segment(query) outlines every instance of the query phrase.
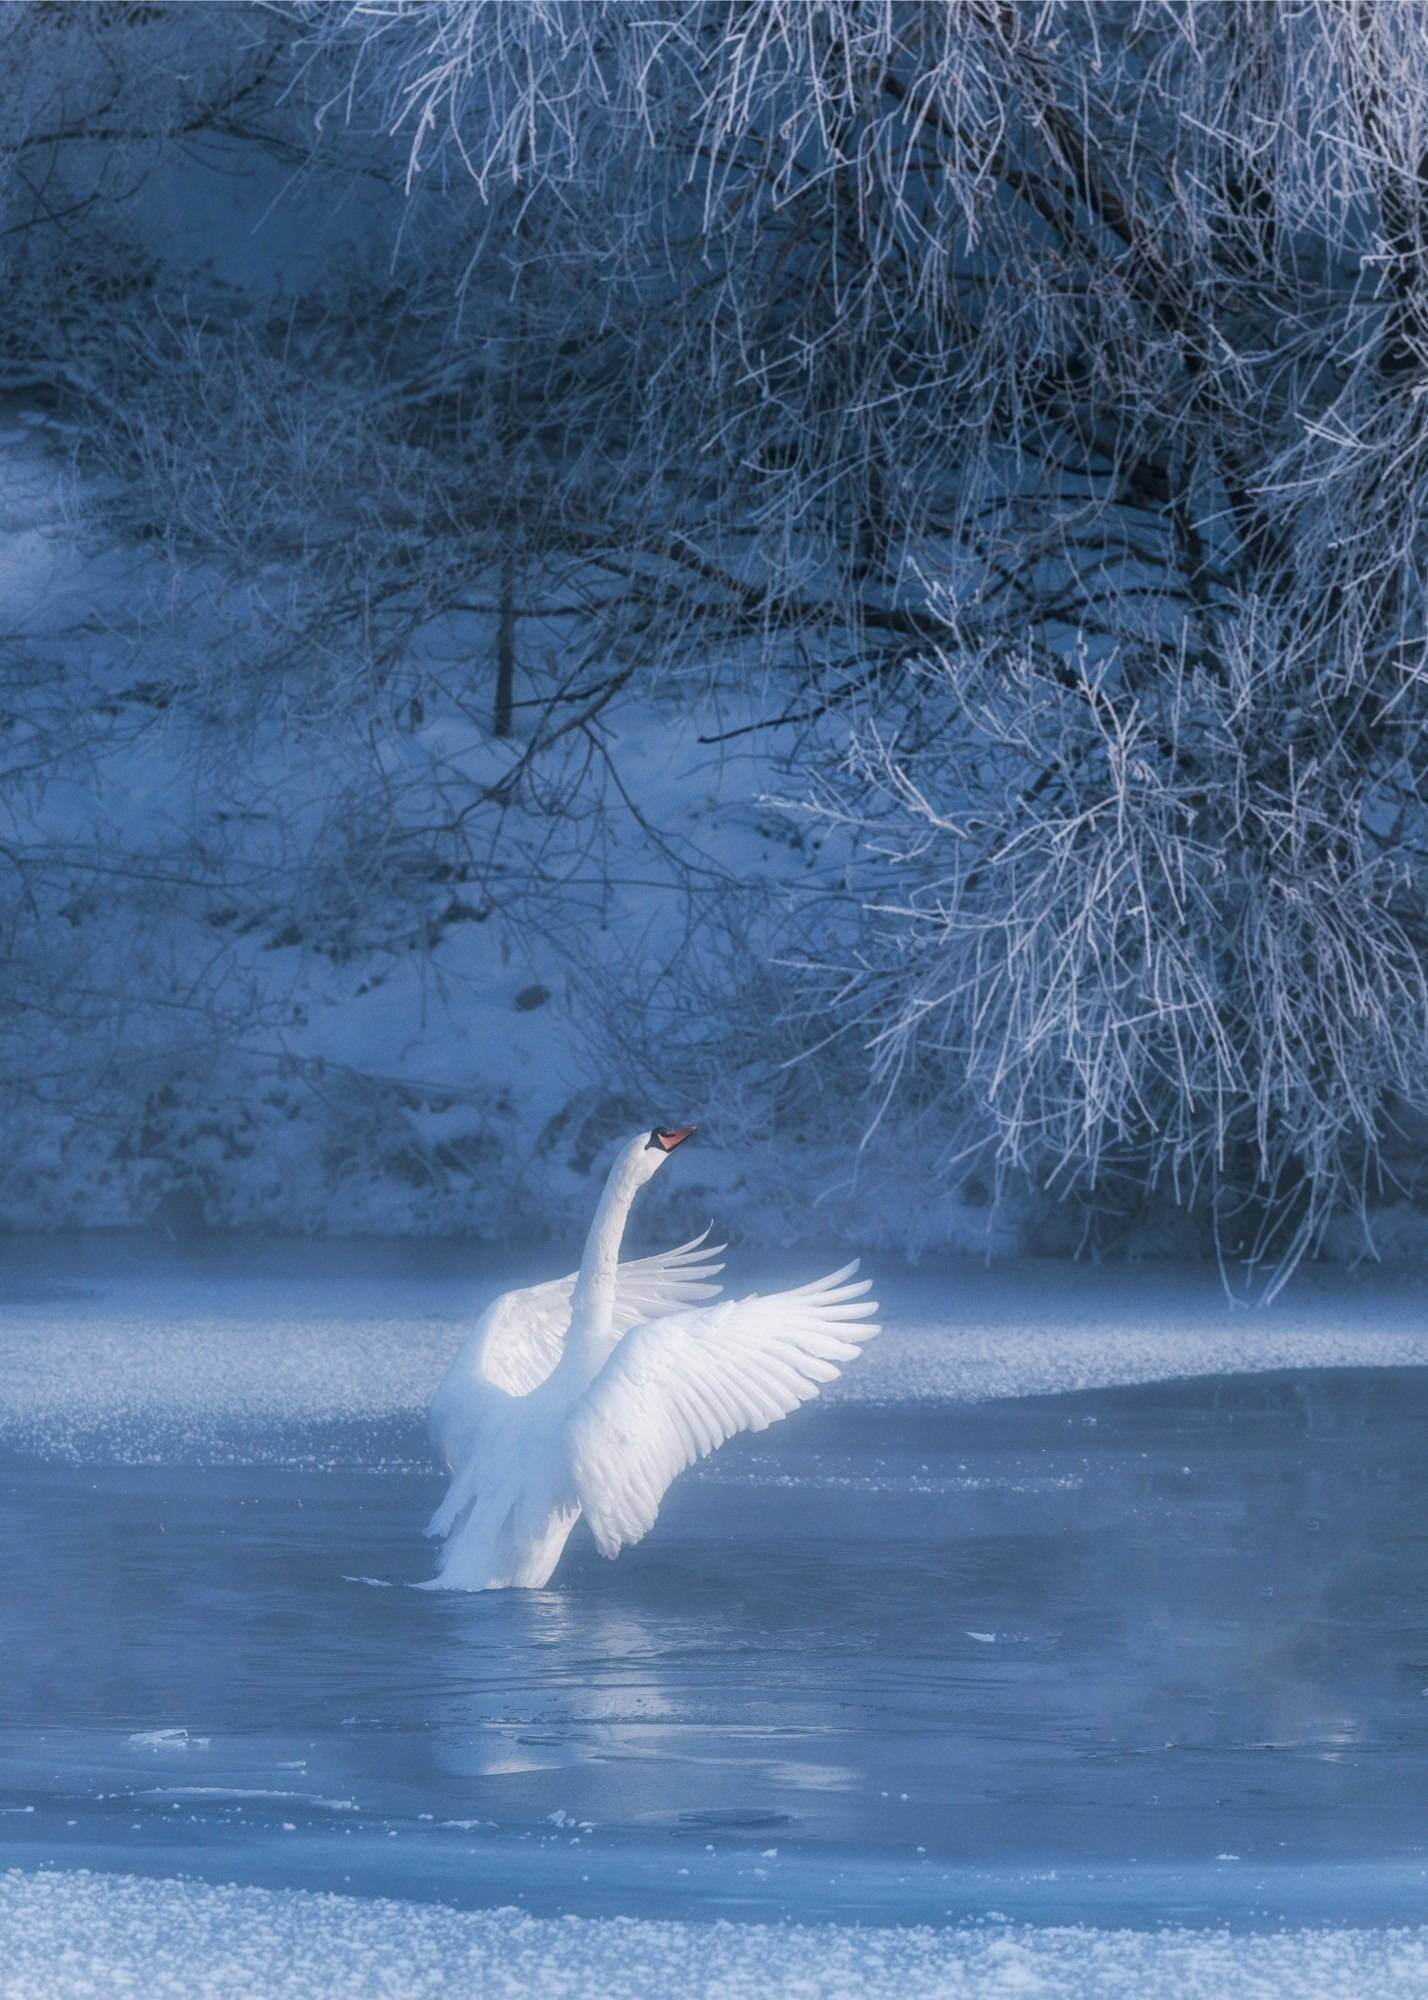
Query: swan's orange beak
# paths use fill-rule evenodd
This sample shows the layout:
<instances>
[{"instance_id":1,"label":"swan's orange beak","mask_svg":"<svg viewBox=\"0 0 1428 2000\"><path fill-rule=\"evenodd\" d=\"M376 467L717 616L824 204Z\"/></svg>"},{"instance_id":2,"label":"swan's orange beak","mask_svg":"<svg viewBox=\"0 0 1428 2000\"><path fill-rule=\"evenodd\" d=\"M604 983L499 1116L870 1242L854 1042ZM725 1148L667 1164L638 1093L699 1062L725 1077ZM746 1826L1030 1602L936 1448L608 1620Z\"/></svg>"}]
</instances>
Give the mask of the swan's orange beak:
<instances>
[{"instance_id":1,"label":"swan's orange beak","mask_svg":"<svg viewBox=\"0 0 1428 2000\"><path fill-rule=\"evenodd\" d=\"M657 1128L652 1131L648 1145L667 1153L672 1152L698 1129L692 1125L687 1127L670 1129Z\"/></svg>"}]
</instances>

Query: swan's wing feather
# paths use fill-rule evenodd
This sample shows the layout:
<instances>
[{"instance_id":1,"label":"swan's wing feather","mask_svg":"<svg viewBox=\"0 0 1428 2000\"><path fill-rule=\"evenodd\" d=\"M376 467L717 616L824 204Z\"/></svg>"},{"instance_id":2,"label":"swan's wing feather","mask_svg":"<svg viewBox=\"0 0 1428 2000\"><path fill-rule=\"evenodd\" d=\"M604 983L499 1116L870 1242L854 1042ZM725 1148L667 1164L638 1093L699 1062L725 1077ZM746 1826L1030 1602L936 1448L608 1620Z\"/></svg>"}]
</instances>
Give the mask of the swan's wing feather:
<instances>
[{"instance_id":1,"label":"swan's wing feather","mask_svg":"<svg viewBox=\"0 0 1428 2000\"><path fill-rule=\"evenodd\" d=\"M664 1494L678 1474L741 1430L761 1430L819 1392L878 1330L868 1281L851 1282L857 1262L798 1290L671 1313L629 1332L566 1419L565 1436L576 1491L601 1552L609 1557L642 1537L654 1522Z\"/></svg>"},{"instance_id":2,"label":"swan's wing feather","mask_svg":"<svg viewBox=\"0 0 1428 2000\"><path fill-rule=\"evenodd\" d=\"M428 1426L433 1448L452 1476L448 1490L427 1527L428 1535L445 1536L476 1500L487 1473L493 1449L499 1454L505 1418L519 1399L545 1379L559 1359L569 1321L573 1279L568 1278L503 1293L485 1309L438 1386L429 1409Z\"/></svg>"},{"instance_id":3,"label":"swan's wing feather","mask_svg":"<svg viewBox=\"0 0 1428 2000\"><path fill-rule=\"evenodd\" d=\"M459 1435L466 1446L473 1443L482 1418L506 1398L525 1396L548 1378L560 1359L569 1325L575 1280L574 1274L502 1294L485 1309L446 1373L431 1406L431 1428L434 1441L450 1464L452 1439ZM724 1245L706 1247L709 1230L672 1250L619 1265L612 1329L621 1336L633 1326L717 1295L720 1287L711 1281L723 1267L714 1260Z\"/></svg>"},{"instance_id":4,"label":"swan's wing feather","mask_svg":"<svg viewBox=\"0 0 1428 2000\"><path fill-rule=\"evenodd\" d=\"M643 1321L659 1318L695 1302L717 1297L722 1287L713 1281L724 1267L717 1259L726 1245L707 1245L711 1225L701 1235L669 1251L619 1263L612 1330L621 1337Z\"/></svg>"},{"instance_id":5,"label":"swan's wing feather","mask_svg":"<svg viewBox=\"0 0 1428 2000\"><path fill-rule=\"evenodd\" d=\"M546 1379L559 1361L570 1319L575 1274L502 1294L485 1310L462 1351L470 1356L471 1370L485 1382L509 1395L524 1395Z\"/></svg>"}]
</instances>

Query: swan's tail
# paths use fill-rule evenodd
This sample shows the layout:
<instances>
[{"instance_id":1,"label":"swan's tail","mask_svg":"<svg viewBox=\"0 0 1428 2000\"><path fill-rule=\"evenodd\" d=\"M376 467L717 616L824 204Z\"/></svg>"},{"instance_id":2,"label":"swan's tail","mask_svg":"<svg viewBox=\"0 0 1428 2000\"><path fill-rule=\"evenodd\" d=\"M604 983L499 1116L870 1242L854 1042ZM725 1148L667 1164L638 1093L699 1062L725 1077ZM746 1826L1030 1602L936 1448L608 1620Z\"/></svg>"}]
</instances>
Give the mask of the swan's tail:
<instances>
[{"instance_id":1,"label":"swan's tail","mask_svg":"<svg viewBox=\"0 0 1428 2000\"><path fill-rule=\"evenodd\" d=\"M438 1574L419 1588L473 1591L510 1587L541 1588L549 1581L581 1510L578 1503L558 1504L536 1502L525 1490L481 1495L468 1468L462 1468L428 1527L428 1533L446 1538L438 1560Z\"/></svg>"},{"instance_id":2,"label":"swan's tail","mask_svg":"<svg viewBox=\"0 0 1428 2000\"><path fill-rule=\"evenodd\" d=\"M426 1536L436 1539L448 1538L476 1505L479 1499L479 1491L474 1460L469 1458L453 1472L444 1496L425 1527Z\"/></svg>"}]
</instances>

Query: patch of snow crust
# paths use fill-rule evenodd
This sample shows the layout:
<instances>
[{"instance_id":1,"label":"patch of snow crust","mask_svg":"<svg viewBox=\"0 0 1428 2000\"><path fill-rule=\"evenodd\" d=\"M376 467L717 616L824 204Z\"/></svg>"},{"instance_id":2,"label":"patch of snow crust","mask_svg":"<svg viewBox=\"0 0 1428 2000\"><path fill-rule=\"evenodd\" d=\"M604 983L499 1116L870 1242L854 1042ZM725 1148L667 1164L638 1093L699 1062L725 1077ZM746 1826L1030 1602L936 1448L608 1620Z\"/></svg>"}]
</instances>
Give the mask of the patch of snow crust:
<instances>
[{"instance_id":1,"label":"patch of snow crust","mask_svg":"<svg viewBox=\"0 0 1428 2000\"><path fill-rule=\"evenodd\" d=\"M72 1294L13 1286L0 1317L0 1440L50 1458L148 1463L195 1459L236 1464L265 1449L258 1427L321 1424L421 1423L430 1396L475 1316L497 1292L563 1267L551 1252L519 1271L483 1269L479 1252L460 1277L407 1256L403 1268L353 1276L346 1247L330 1244L313 1250L318 1267L264 1277L182 1268L161 1274L106 1271ZM976 1402L1196 1377L1283 1370L1428 1365L1428 1313L1421 1274L1386 1270L1304 1273L1285 1299L1264 1311L1231 1307L1211 1270L1163 1265L1093 1269L1046 1262L910 1273L875 1257L864 1261L882 1305L883 1332L824 1397L854 1403ZM803 1280L821 1267L817 1255L802 1253L779 1270L730 1268L732 1294ZM254 1269L271 1254L255 1244Z\"/></svg>"},{"instance_id":2,"label":"patch of snow crust","mask_svg":"<svg viewBox=\"0 0 1428 2000\"><path fill-rule=\"evenodd\" d=\"M530 1917L513 1909L470 1912L390 1901L89 1874L10 1871L0 1876L0 1932L7 1940L0 1990L5 2000L92 2000L117 1993L141 1993L162 2000L324 2000L392 2000L527 2000L536 1993L574 2000L887 2000L1231 2000L1381 2000L1428 1996L1428 1930L1303 1930L1239 1937L1222 1930L1102 1931L1081 1927L978 1926L948 1930Z\"/></svg>"},{"instance_id":3,"label":"patch of snow crust","mask_svg":"<svg viewBox=\"0 0 1428 2000\"><path fill-rule=\"evenodd\" d=\"M131 1747L140 1747L155 1751L185 1752L194 1748L207 1748L212 1740L207 1736L191 1735L186 1727L169 1727L148 1731L131 1733L127 1740Z\"/></svg>"},{"instance_id":4,"label":"patch of snow crust","mask_svg":"<svg viewBox=\"0 0 1428 2000\"><path fill-rule=\"evenodd\" d=\"M832 1399L860 1402L976 1401L1111 1388L1166 1380L1294 1370L1428 1365L1428 1290L1420 1275L1381 1271L1304 1274L1289 1295L1268 1309L1232 1307L1212 1271L1170 1265L1098 1270L1035 1262L989 1269L975 1267L951 1280L914 1277L879 1284L885 1330L842 1380L825 1393Z\"/></svg>"}]
</instances>

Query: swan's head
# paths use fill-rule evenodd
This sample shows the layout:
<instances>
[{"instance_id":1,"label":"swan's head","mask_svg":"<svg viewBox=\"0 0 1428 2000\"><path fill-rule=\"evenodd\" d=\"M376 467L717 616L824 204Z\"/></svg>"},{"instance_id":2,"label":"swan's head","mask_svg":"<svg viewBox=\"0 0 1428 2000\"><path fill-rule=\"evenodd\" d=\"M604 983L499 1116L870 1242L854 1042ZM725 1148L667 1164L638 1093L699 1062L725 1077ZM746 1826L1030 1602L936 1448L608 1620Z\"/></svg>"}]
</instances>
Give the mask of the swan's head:
<instances>
[{"instance_id":1,"label":"swan's head","mask_svg":"<svg viewBox=\"0 0 1428 2000\"><path fill-rule=\"evenodd\" d=\"M695 1129L693 1125L673 1128L659 1127L636 1135L621 1148L612 1171L612 1177L628 1178L637 1188L648 1181L674 1151L694 1134Z\"/></svg>"}]
</instances>

